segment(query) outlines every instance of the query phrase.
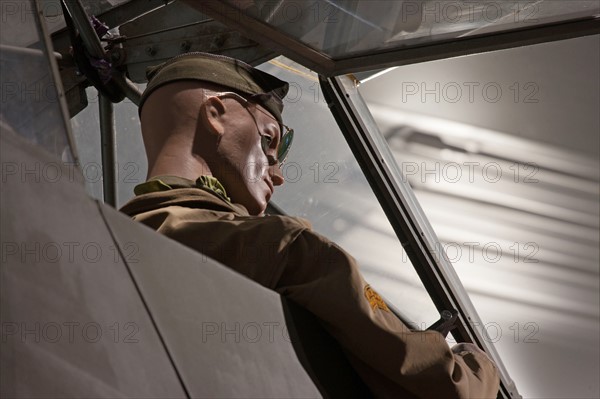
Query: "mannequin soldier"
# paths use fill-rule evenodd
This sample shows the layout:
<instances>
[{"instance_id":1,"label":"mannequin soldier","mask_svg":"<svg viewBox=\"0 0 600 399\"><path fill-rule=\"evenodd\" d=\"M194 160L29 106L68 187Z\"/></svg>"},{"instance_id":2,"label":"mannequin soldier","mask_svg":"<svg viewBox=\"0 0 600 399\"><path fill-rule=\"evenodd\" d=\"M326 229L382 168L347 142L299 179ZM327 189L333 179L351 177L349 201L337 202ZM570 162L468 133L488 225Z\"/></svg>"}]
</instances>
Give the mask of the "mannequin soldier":
<instances>
[{"instance_id":1,"label":"mannequin soldier","mask_svg":"<svg viewBox=\"0 0 600 399\"><path fill-rule=\"evenodd\" d=\"M212 258L288 298L313 313L340 344L350 362L376 397L496 398L499 383L496 367L483 351L471 344L460 344L450 348L440 333L433 331L412 331L392 313L378 294L364 281L353 258L333 243L311 230L309 223L294 217L262 215L275 187L285 183L280 168L288 152L293 134L282 122L283 99L288 89L287 83L235 59L203 53L188 53L149 70L149 82L140 105L142 131L148 159L148 181L135 188L136 197L122 208L123 212L163 234ZM240 249L252 247L255 257Z\"/></svg>"}]
</instances>

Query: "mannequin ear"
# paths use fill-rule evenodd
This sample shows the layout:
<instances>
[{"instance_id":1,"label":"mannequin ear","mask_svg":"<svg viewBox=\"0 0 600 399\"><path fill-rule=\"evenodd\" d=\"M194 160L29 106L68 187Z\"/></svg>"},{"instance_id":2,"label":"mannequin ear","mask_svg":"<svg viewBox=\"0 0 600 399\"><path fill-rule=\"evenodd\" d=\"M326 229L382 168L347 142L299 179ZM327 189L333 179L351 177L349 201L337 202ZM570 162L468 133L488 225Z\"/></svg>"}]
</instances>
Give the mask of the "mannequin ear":
<instances>
[{"instance_id":1,"label":"mannequin ear","mask_svg":"<svg viewBox=\"0 0 600 399\"><path fill-rule=\"evenodd\" d=\"M204 103L201 108L201 118L205 126L210 133L221 137L225 132L224 121L223 117L225 112L225 106L219 97L209 97Z\"/></svg>"}]
</instances>

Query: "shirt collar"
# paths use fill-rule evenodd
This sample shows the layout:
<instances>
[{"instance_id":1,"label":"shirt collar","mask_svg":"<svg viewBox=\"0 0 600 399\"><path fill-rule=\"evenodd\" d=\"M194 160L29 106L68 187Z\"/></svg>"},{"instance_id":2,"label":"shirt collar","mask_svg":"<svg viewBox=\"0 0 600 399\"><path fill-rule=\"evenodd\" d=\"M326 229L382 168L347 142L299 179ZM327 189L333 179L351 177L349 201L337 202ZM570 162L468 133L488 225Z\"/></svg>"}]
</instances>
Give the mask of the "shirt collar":
<instances>
[{"instance_id":1,"label":"shirt collar","mask_svg":"<svg viewBox=\"0 0 600 399\"><path fill-rule=\"evenodd\" d=\"M201 176L195 181L176 176L168 175L163 175L154 177L143 183L136 186L135 185L134 192L136 196L160 191L165 191L182 188L198 188L211 191L231 204L230 198L227 195L225 188L214 176Z\"/></svg>"}]
</instances>

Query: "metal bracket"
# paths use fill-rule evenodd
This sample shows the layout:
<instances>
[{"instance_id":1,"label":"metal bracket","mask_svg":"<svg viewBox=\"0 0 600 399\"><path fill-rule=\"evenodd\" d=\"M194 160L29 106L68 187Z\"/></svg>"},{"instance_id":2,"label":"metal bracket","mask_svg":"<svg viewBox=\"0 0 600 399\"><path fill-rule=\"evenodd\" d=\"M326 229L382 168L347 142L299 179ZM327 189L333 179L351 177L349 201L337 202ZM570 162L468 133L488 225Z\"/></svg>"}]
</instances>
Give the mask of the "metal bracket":
<instances>
[{"instance_id":1,"label":"metal bracket","mask_svg":"<svg viewBox=\"0 0 600 399\"><path fill-rule=\"evenodd\" d=\"M456 323L458 319L458 311L454 309L450 310L443 310L440 314L440 319L426 329L428 330L432 330L440 332L445 338L450 331L457 327Z\"/></svg>"},{"instance_id":2,"label":"metal bracket","mask_svg":"<svg viewBox=\"0 0 600 399\"><path fill-rule=\"evenodd\" d=\"M262 47L252 40L181 2L173 2L163 7L156 9L120 26L120 37L116 39L123 47L125 53L128 76L136 83L147 82L146 73L146 67L156 65L180 54L193 51L197 51L221 54L237 58L254 65L267 61L277 55L272 50Z\"/></svg>"}]
</instances>

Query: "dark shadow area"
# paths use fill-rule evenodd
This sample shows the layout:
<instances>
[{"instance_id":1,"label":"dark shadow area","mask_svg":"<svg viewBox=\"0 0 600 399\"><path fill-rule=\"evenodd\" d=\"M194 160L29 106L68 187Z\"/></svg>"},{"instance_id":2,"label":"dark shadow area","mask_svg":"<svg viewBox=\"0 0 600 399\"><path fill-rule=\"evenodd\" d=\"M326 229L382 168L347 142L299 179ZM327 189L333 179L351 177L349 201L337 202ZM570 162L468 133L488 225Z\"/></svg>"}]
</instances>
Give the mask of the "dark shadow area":
<instances>
[{"instance_id":1,"label":"dark shadow area","mask_svg":"<svg viewBox=\"0 0 600 399\"><path fill-rule=\"evenodd\" d=\"M322 326L315 316L300 306L282 297L282 307L291 342L300 362L325 398L372 398L373 396L367 387L350 364L340 346Z\"/></svg>"}]
</instances>

